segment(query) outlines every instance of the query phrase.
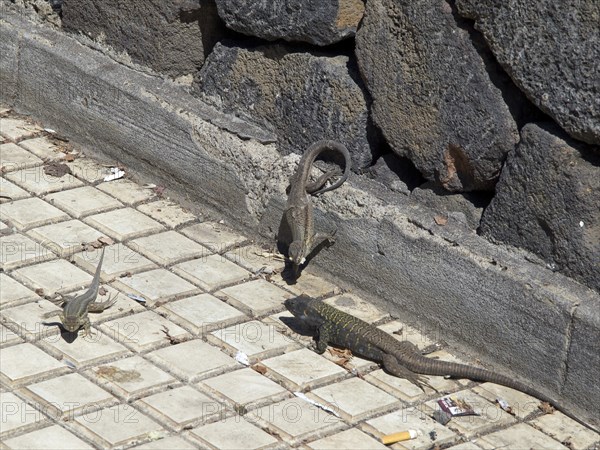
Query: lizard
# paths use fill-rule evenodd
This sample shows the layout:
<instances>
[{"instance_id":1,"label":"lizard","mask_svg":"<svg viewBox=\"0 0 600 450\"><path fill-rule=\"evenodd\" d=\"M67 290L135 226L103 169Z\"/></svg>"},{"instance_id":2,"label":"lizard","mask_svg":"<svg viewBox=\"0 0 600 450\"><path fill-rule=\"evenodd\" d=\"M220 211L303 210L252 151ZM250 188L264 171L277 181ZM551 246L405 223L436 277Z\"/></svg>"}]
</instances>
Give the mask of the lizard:
<instances>
[{"instance_id":1,"label":"lizard","mask_svg":"<svg viewBox=\"0 0 600 450\"><path fill-rule=\"evenodd\" d=\"M110 298L104 302L95 302L99 289L101 268L104 256L105 249L104 247L90 287L85 292L72 298L66 298L62 300L63 308L62 312L53 311L46 314L42 317L47 318L58 315L64 328L70 332L77 332L82 326L84 329L83 337L91 331L91 324L89 319L88 312L101 312L113 305L115 301Z\"/></svg>"},{"instance_id":2,"label":"lizard","mask_svg":"<svg viewBox=\"0 0 600 450\"><path fill-rule=\"evenodd\" d=\"M297 170L291 179L286 206L282 219L287 223L291 233L291 242L288 249L288 256L292 263L294 274L298 274L299 267L306 261L306 257L319 245L323 242L333 242L333 234L316 233L314 227L313 207L309 195L319 195L325 192L333 190L340 186L347 180L351 165L350 155L345 145L329 140L322 140L314 143L307 149L300 160ZM310 170L315 159L325 150L333 150L340 153L344 157L345 163L344 171L339 180L329 186L324 187L328 180L334 175L336 171L330 171L323 175L315 182L309 183Z\"/></svg>"},{"instance_id":3,"label":"lizard","mask_svg":"<svg viewBox=\"0 0 600 450\"><path fill-rule=\"evenodd\" d=\"M317 353L324 353L328 344L333 344L350 350L357 355L382 364L383 368L392 375L404 378L423 389L422 385L426 384L423 375L449 376L455 378L464 378L503 385L520 391L546 402L584 426L598 432L600 430L576 417L560 405L556 400L513 378L485 369L465 364L439 360L423 356L419 349L412 343L398 340L382 330L358 318L344 312L322 301L305 295L285 300L285 306L292 314L312 327L317 328L316 347Z\"/></svg>"}]
</instances>

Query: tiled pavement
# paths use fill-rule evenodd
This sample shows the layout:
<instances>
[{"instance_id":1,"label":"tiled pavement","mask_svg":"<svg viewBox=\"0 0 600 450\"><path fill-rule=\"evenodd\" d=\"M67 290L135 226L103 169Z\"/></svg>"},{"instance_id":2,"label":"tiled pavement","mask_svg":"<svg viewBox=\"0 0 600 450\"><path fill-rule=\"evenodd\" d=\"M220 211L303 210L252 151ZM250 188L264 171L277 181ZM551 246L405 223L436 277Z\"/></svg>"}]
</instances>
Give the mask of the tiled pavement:
<instances>
[{"instance_id":1,"label":"tiled pavement","mask_svg":"<svg viewBox=\"0 0 600 450\"><path fill-rule=\"evenodd\" d=\"M279 273L284 263L269 249L263 249L221 223L203 221L150 189L127 179L103 182L110 169L72 150L35 125L5 110L0 111L1 194L13 199L1 199L0 394L0 448L125 448L148 449L242 448L379 449L381 435L412 429L422 430L422 437L392 445L396 449L454 448L461 449L521 448L584 449L598 445L599 437L557 412L542 416L536 399L500 386L432 377L429 383L439 391L421 391L406 381L390 376L371 363L354 357L348 363L341 353L327 352L321 356L306 348L311 338L294 333L286 325L285 299L301 292L317 296L391 332L402 329L402 336L423 347L432 343L408 325L395 321L366 302L305 271L295 286L287 286ZM55 321L45 326L41 315L58 308L50 301L55 295L75 293L88 286L100 255L90 244L101 238L109 243L103 264L101 300L116 295L116 305L101 314L91 315L93 335L85 337L61 336ZM445 427L431 418L442 392L469 402L481 416L454 418ZM68 165L73 173L58 177L45 174L45 168L53 160ZM494 401L498 396L509 401L515 413L503 412ZM250 366L242 364L238 351L247 355ZM441 350L432 356L453 358ZM334 409L332 414L315 403Z\"/></svg>"}]
</instances>

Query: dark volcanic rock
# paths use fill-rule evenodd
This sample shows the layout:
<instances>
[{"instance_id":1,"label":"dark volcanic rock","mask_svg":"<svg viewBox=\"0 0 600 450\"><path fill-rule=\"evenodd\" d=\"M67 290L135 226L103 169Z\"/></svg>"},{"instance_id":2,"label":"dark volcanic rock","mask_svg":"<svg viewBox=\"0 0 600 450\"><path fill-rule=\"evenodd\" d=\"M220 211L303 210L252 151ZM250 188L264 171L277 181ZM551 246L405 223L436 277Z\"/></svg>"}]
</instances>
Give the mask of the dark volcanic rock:
<instances>
[{"instance_id":1,"label":"dark volcanic rock","mask_svg":"<svg viewBox=\"0 0 600 450\"><path fill-rule=\"evenodd\" d=\"M330 139L344 143L352 155L354 170L369 166L373 158L371 148L376 148L376 133L368 119L368 103L360 81L347 56L330 56L306 52L299 52L285 45L272 44L250 48L242 48L239 43L218 43L207 60L194 83L194 92L207 102L213 104L226 111L263 126L277 135L279 148L284 155L292 152L301 153L312 143L321 139Z\"/></svg>"},{"instance_id":2,"label":"dark volcanic rock","mask_svg":"<svg viewBox=\"0 0 600 450\"><path fill-rule=\"evenodd\" d=\"M82 32L91 37L103 40L117 50L127 52L134 61L151 67L155 70L175 77L196 72L214 45L227 31L225 26L218 16L214 0L130 0L126 1L116 0L64 0L62 7L63 25L66 29Z\"/></svg>"},{"instance_id":3,"label":"dark volcanic rock","mask_svg":"<svg viewBox=\"0 0 600 450\"><path fill-rule=\"evenodd\" d=\"M258 2L251 2L244 0L216 0L220 17L224 20L228 27L239 32L269 40L283 39L289 41L306 42L320 46L332 44L355 35L356 29L364 13L364 0L337 0L333 1L313 0L277 0Z\"/></svg>"},{"instance_id":4,"label":"dark volcanic rock","mask_svg":"<svg viewBox=\"0 0 600 450\"><path fill-rule=\"evenodd\" d=\"M437 181L449 191L489 190L493 188L506 155L518 141L518 130L514 119L503 97L511 98L519 90L506 84L508 77L500 71L491 54L484 47L482 39L464 19L457 18L451 6L443 0L432 0L417 2L406 0L368 0L363 23L356 36L359 68L373 99L373 118L396 153L409 157L428 180Z\"/></svg>"},{"instance_id":5,"label":"dark volcanic rock","mask_svg":"<svg viewBox=\"0 0 600 450\"><path fill-rule=\"evenodd\" d=\"M600 158L596 152L600 149L574 141L554 124L529 124L521 130L522 140L515 150L509 155L496 188L496 194L488 208L484 212L481 225L482 234L492 239L528 249L538 254L551 264L555 264L557 269L595 289L600 290Z\"/></svg>"},{"instance_id":6,"label":"dark volcanic rock","mask_svg":"<svg viewBox=\"0 0 600 450\"><path fill-rule=\"evenodd\" d=\"M574 137L588 143L600 144L600 2L596 0L559 1L551 0L534 1L520 0L501 2L494 0L456 0L460 14L476 20L475 27L481 31L498 61L532 102L558 122L561 127Z\"/></svg>"}]
</instances>

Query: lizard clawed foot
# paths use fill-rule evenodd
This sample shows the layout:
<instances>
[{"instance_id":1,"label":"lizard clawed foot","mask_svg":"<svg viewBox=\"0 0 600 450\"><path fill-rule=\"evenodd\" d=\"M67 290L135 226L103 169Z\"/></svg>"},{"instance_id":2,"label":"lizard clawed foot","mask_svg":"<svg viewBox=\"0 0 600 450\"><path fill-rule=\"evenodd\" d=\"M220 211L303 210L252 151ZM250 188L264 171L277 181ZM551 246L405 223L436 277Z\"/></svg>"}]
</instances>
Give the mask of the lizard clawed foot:
<instances>
[{"instance_id":1,"label":"lizard clawed foot","mask_svg":"<svg viewBox=\"0 0 600 450\"><path fill-rule=\"evenodd\" d=\"M400 363L397 358L389 354L385 354L383 357L383 366L386 371L392 375L402 378L404 378L425 392L424 385L436 392L438 391L429 384L425 375L421 375L411 371Z\"/></svg>"}]
</instances>

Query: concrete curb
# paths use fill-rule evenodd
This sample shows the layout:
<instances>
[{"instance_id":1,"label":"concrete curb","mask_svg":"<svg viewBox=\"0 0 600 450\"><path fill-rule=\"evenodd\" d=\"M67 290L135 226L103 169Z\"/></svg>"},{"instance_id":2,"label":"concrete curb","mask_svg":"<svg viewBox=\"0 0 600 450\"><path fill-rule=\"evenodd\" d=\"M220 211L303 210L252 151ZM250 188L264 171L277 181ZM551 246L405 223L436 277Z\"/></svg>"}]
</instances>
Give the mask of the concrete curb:
<instances>
[{"instance_id":1,"label":"concrete curb","mask_svg":"<svg viewBox=\"0 0 600 450\"><path fill-rule=\"evenodd\" d=\"M311 263L365 293L404 320L437 330L436 337L457 345L486 361L500 365L499 372L509 371L560 400L579 417L599 423L600 387L596 380L600 369L600 295L572 280L529 261L528 254L493 245L451 221L444 228L435 224L432 211L403 202L401 197L388 198L377 183L355 177L352 182L316 200L318 227L338 227L336 245L321 254ZM58 31L39 26L6 11L0 33L0 50L5 57L0 64L1 102L63 131L82 146L97 149L142 174L150 175L194 202L206 204L244 230L272 239L278 228L285 197L285 185L298 156L281 157L273 143L275 138L261 129L209 107L186 93L182 87L124 66L105 55Z\"/></svg>"}]
</instances>

